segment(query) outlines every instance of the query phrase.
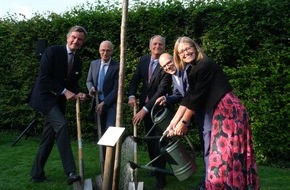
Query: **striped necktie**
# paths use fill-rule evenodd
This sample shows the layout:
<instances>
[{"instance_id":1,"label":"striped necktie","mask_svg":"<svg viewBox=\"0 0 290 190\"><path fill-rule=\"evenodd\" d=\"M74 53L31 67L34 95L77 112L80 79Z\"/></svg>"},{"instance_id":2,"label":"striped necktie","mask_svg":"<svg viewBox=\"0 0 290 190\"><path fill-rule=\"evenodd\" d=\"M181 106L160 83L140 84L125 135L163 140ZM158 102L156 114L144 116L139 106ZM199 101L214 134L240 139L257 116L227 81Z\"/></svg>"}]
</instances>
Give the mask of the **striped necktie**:
<instances>
[{"instance_id":1,"label":"striped necktie","mask_svg":"<svg viewBox=\"0 0 290 190\"><path fill-rule=\"evenodd\" d=\"M150 82L153 72L153 68L154 62L152 59L149 65L148 74L148 84Z\"/></svg>"}]
</instances>

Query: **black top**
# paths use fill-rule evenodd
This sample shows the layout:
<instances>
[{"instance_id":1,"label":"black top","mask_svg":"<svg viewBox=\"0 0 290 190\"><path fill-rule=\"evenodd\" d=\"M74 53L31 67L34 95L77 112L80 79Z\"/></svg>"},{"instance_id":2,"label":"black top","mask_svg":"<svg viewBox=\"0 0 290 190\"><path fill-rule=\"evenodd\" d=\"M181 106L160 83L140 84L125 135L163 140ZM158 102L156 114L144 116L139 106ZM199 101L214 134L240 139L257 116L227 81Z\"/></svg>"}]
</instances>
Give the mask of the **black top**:
<instances>
[{"instance_id":1,"label":"black top","mask_svg":"<svg viewBox=\"0 0 290 190\"><path fill-rule=\"evenodd\" d=\"M181 105L185 106L189 109L194 110L206 110L213 109L224 95L229 92L232 91L232 87L229 82L226 76L220 66L208 58L204 58L204 59L197 62L193 63L188 75L189 89L181 103Z\"/></svg>"}]
</instances>

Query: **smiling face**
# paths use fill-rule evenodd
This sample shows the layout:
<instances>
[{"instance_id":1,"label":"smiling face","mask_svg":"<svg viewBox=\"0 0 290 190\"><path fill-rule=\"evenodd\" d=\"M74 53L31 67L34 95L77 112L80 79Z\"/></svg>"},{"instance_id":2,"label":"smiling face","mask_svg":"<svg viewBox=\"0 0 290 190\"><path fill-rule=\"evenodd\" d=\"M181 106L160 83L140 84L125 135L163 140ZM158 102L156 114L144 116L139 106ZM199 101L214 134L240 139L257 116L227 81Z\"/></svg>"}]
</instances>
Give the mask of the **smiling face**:
<instances>
[{"instance_id":1,"label":"smiling face","mask_svg":"<svg viewBox=\"0 0 290 190\"><path fill-rule=\"evenodd\" d=\"M178 55L183 62L188 63L193 62L196 58L196 53L194 49L191 44L187 43L181 43L178 45L177 52L178 50Z\"/></svg>"},{"instance_id":2,"label":"smiling face","mask_svg":"<svg viewBox=\"0 0 290 190\"><path fill-rule=\"evenodd\" d=\"M173 61L173 57L169 54L167 53L162 54L159 58L159 62L160 66L166 73L171 74L172 74L172 75L176 73L176 68Z\"/></svg>"},{"instance_id":3,"label":"smiling face","mask_svg":"<svg viewBox=\"0 0 290 190\"><path fill-rule=\"evenodd\" d=\"M67 35L67 44L69 49L73 52L74 52L82 47L84 43L85 38L85 34L82 32L73 31L72 33L71 31L71 33Z\"/></svg>"},{"instance_id":4,"label":"smiling face","mask_svg":"<svg viewBox=\"0 0 290 190\"><path fill-rule=\"evenodd\" d=\"M165 44L164 39L161 38L163 37L156 35L158 36L153 37L150 42L149 49L150 49L152 58L155 59L159 58L159 57L165 50Z\"/></svg>"},{"instance_id":5,"label":"smiling face","mask_svg":"<svg viewBox=\"0 0 290 190\"><path fill-rule=\"evenodd\" d=\"M107 62L108 62L111 57L113 53L113 49L112 45L113 46L111 42L107 41L103 41L100 45L99 49L99 53L102 60L102 61L106 63Z\"/></svg>"}]
</instances>

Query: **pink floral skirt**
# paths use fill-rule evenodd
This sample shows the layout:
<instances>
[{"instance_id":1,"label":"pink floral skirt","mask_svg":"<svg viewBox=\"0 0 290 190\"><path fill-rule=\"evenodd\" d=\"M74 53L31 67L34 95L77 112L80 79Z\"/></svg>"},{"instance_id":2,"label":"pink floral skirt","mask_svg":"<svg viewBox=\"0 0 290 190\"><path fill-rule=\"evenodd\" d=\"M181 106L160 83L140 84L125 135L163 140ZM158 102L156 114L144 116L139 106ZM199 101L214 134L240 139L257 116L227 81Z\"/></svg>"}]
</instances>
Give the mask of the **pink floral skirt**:
<instances>
[{"instance_id":1,"label":"pink floral skirt","mask_svg":"<svg viewBox=\"0 0 290 190\"><path fill-rule=\"evenodd\" d=\"M257 166L255 160L249 117L247 110L237 97L232 93L227 93L221 100L214 111L212 120L213 126L211 134L211 139L208 170L207 172L206 187L207 190L256 190L260 189L257 171Z\"/></svg>"}]
</instances>

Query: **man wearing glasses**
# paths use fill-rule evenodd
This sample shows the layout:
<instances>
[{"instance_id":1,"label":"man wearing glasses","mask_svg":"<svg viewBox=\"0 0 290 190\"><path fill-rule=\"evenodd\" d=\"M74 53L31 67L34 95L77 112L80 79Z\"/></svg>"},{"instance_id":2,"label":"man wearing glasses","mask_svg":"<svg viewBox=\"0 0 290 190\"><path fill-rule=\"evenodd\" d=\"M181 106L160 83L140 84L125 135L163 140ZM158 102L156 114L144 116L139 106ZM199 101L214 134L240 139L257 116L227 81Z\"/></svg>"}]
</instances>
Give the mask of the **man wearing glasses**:
<instances>
[{"instance_id":1,"label":"man wearing glasses","mask_svg":"<svg viewBox=\"0 0 290 190\"><path fill-rule=\"evenodd\" d=\"M159 61L160 67L167 73L172 75L172 78L174 86L173 94L172 95L162 96L157 99L155 103L155 104L164 105L167 103L173 104L172 105L180 102L184 96L188 88L187 73L187 69L190 69L190 64L186 65L185 70L181 71L176 68L174 64L172 55L168 53L164 53L160 56Z\"/></svg>"}]
</instances>

